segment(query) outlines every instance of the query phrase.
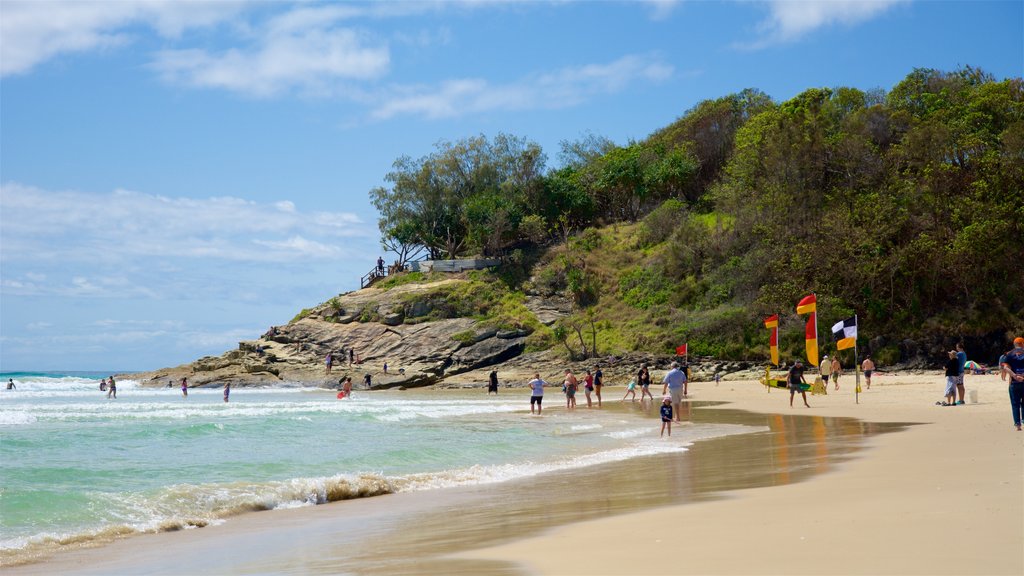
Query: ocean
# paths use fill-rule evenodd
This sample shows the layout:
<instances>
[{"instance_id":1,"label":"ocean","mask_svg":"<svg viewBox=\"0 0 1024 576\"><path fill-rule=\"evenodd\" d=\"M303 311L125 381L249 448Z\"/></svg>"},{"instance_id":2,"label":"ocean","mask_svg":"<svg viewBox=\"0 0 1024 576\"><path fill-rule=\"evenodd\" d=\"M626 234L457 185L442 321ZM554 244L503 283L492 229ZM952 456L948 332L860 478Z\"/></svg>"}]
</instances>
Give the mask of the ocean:
<instances>
[{"instance_id":1,"label":"ocean","mask_svg":"<svg viewBox=\"0 0 1024 576\"><path fill-rule=\"evenodd\" d=\"M0 559L6 565L39 559L68 548L100 544L133 534L196 528L229 521L238 514L396 493L496 483L670 453L685 453L696 440L766 431L764 426L708 422L677 426L671 438L660 438L657 405L647 410L564 410L564 398L556 388L546 393L548 409L542 418L529 415L528 390L503 388L498 396L488 396L482 391L356 391L350 399L337 400L335 391L297 386L264 389L235 387L227 404L220 389L190 389L186 399L178 388L142 388L128 378L118 381L117 400L98 390L102 373L73 372L51 373L0 373L0 383L13 378L17 390L0 390Z\"/></svg>"}]
</instances>

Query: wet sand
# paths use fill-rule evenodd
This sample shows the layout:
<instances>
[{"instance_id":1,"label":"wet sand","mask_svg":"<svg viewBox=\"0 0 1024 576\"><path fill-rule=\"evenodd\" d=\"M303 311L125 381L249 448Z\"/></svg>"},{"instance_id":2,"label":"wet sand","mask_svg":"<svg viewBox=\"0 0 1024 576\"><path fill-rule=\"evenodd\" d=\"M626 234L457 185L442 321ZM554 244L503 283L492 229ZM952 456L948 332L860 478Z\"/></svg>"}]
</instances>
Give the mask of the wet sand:
<instances>
[{"instance_id":1,"label":"wet sand","mask_svg":"<svg viewBox=\"0 0 1024 576\"><path fill-rule=\"evenodd\" d=\"M854 416L866 423L917 422L901 433L870 437L870 450L824 474L813 475L804 482L730 492L721 499L660 508L578 523L542 532L529 538L461 554L459 558L515 562L528 574L1024 574L1024 433L1013 430L1006 385L997 375L967 376L966 389L978 391L978 402L956 407L935 406L943 391L943 377L938 372L914 375L881 374L855 405L852 376L843 377L840 392L808 397L812 408L789 407L786 391L771 391L747 382L697 383L690 386L694 399L729 401L728 406L762 413ZM813 420L793 420L795 426L813 426ZM587 534L602 535L597 541L580 538Z\"/></svg>"},{"instance_id":2,"label":"wet sand","mask_svg":"<svg viewBox=\"0 0 1024 576\"><path fill-rule=\"evenodd\" d=\"M720 501L733 491L766 489L806 481L833 472L879 434L904 429L903 424L864 422L849 418L809 413L761 414L740 411L706 402L688 404L684 417L694 422L723 422L758 427L764 431L696 442L687 453L644 457L623 462L537 476L498 484L391 495L306 508L255 513L233 518L223 525L179 532L131 537L100 548L67 552L44 562L5 570L12 574L302 574L317 573L404 574L409 573L516 574L535 570L562 573L562 567L517 564L518 560L550 554L562 558L591 557L592 553L621 554L625 562L605 573L647 573L646 557L689 523L670 517L665 525L615 526L616 518L629 518L639 511L684 509ZM653 441L658 441L656 406L613 402L606 408L650 420ZM547 531L557 526L566 539L549 551L528 538L542 534L542 542L548 542ZM749 523L756 518L740 515L732 522ZM508 549L486 547L522 540ZM776 408L784 395L775 392L770 396ZM741 386L764 393L760 386L747 382ZM610 527L591 527L594 522L614 522ZM594 564L580 573L595 572Z\"/></svg>"}]
</instances>

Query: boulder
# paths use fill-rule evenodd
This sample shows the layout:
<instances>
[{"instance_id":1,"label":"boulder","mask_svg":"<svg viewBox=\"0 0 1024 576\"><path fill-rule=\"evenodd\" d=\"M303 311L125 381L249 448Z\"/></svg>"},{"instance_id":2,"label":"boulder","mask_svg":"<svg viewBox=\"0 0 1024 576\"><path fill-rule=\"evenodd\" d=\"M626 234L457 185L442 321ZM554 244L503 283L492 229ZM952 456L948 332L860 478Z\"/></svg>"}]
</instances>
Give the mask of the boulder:
<instances>
[{"instance_id":1,"label":"boulder","mask_svg":"<svg viewBox=\"0 0 1024 576\"><path fill-rule=\"evenodd\" d=\"M445 372L446 376L497 364L520 355L525 349L525 338L514 338L508 339L490 338L478 342L470 346L457 350L451 357L452 363Z\"/></svg>"}]
</instances>

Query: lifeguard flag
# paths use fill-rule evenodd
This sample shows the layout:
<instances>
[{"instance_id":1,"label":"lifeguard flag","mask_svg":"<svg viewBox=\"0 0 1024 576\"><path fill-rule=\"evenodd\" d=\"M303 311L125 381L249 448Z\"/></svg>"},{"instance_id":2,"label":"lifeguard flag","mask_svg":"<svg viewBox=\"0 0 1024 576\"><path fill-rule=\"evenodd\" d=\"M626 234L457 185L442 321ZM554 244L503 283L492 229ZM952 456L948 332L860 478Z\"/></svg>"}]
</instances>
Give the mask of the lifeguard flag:
<instances>
[{"instance_id":1,"label":"lifeguard flag","mask_svg":"<svg viewBox=\"0 0 1024 576\"><path fill-rule=\"evenodd\" d=\"M806 324L805 334L807 359L811 366L817 366L819 362L818 357L816 314L812 312L809 317Z\"/></svg>"},{"instance_id":2,"label":"lifeguard flag","mask_svg":"<svg viewBox=\"0 0 1024 576\"><path fill-rule=\"evenodd\" d=\"M687 355L687 344L685 343L682 345L677 347L676 350L676 354L679 356L683 356Z\"/></svg>"},{"instance_id":3,"label":"lifeguard flag","mask_svg":"<svg viewBox=\"0 0 1024 576\"><path fill-rule=\"evenodd\" d=\"M765 327L770 330L770 336L769 340L771 361L773 365L779 365L778 334L778 314L769 317L764 320Z\"/></svg>"},{"instance_id":4,"label":"lifeguard flag","mask_svg":"<svg viewBox=\"0 0 1024 576\"><path fill-rule=\"evenodd\" d=\"M855 316L837 323L832 328L833 336L838 350L846 349L855 347L857 335L857 317Z\"/></svg>"},{"instance_id":5,"label":"lifeguard flag","mask_svg":"<svg viewBox=\"0 0 1024 576\"><path fill-rule=\"evenodd\" d=\"M816 296L812 294L805 297L798 302L796 309L796 314L804 314L814 312L816 311Z\"/></svg>"}]
</instances>

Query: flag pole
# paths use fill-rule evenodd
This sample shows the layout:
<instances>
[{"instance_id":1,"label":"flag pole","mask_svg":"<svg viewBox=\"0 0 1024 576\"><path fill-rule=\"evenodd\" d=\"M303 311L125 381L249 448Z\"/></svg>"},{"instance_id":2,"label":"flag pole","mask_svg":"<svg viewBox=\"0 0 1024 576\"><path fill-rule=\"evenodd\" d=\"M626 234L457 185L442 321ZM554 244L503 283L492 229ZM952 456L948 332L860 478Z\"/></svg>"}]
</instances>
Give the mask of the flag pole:
<instances>
[{"instance_id":1,"label":"flag pole","mask_svg":"<svg viewBox=\"0 0 1024 576\"><path fill-rule=\"evenodd\" d=\"M856 404L859 404L860 380L860 367L856 336L855 339L854 345L855 359L855 398ZM854 317L858 333L859 335L859 320L856 313Z\"/></svg>"}]
</instances>

